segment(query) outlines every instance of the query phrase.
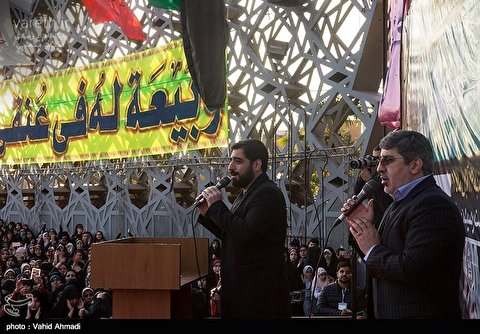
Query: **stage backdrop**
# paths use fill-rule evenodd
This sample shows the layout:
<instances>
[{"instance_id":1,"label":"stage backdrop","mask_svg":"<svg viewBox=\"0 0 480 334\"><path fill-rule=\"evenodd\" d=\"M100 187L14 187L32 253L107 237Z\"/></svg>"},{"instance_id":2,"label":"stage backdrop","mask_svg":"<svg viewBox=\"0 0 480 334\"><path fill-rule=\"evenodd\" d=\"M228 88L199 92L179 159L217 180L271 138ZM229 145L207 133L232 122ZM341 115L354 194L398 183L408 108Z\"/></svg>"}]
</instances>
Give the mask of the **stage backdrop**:
<instances>
[{"instance_id":1,"label":"stage backdrop","mask_svg":"<svg viewBox=\"0 0 480 334\"><path fill-rule=\"evenodd\" d=\"M181 40L124 57L26 78L19 81L7 80L0 83L0 164L21 164L119 158L159 154L203 148L226 146L228 137L228 123L226 101L224 108L208 110L202 101L188 71Z\"/></svg>"},{"instance_id":2,"label":"stage backdrop","mask_svg":"<svg viewBox=\"0 0 480 334\"><path fill-rule=\"evenodd\" d=\"M480 121L478 115L480 108L480 28L478 19L480 15L480 3L476 0L453 1L437 0L412 1L406 24L405 66L406 82L404 89L406 93L406 109L405 118L402 122L404 127L418 130L430 138L434 146L437 173L444 190L448 191L461 210L464 219L467 237L465 246L463 278L461 283L464 313L465 318L480 319L480 269L479 265L480 249Z\"/></svg>"}]
</instances>

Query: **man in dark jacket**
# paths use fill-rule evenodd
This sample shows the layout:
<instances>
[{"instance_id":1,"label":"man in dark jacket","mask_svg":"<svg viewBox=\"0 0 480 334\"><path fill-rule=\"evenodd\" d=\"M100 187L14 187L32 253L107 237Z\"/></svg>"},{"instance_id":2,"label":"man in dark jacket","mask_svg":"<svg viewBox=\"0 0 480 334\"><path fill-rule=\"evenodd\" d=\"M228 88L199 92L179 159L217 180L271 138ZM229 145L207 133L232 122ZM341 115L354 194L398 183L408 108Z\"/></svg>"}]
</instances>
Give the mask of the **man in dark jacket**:
<instances>
[{"instance_id":1,"label":"man in dark jacket","mask_svg":"<svg viewBox=\"0 0 480 334\"><path fill-rule=\"evenodd\" d=\"M336 271L336 281L326 286L321 290L319 298L314 311L314 315L320 315L327 316L331 315L336 316L352 316L352 303L351 280L352 276L351 269L351 265L349 261L342 261L337 264ZM366 301L365 291L357 287L356 300L357 310L361 310L365 307Z\"/></svg>"},{"instance_id":2,"label":"man in dark jacket","mask_svg":"<svg viewBox=\"0 0 480 334\"><path fill-rule=\"evenodd\" d=\"M222 318L252 319L254 318L277 319L290 317L290 306L289 291L284 252L287 225L285 200L282 193L274 182L269 179L266 173L268 160L268 152L264 144L257 140L244 140L233 145L228 168L234 186L242 188L242 192L235 201L231 209L221 200L222 196L221 191L214 186L206 188L201 195L205 200L198 208L200 215L199 222L222 241L221 294Z\"/></svg>"},{"instance_id":3,"label":"man in dark jacket","mask_svg":"<svg viewBox=\"0 0 480 334\"><path fill-rule=\"evenodd\" d=\"M351 231L363 253L369 275L373 278L373 299L376 318L423 318L452 319L461 317L459 293L459 282L462 265L465 236L464 224L459 210L455 204L441 188L437 186L432 174L433 151L429 139L416 131L398 130L390 133L380 141L381 155L377 169L380 175L384 191L392 196L394 201L387 209L377 230L373 224L373 200L367 206L361 205L346 217ZM352 198L341 208L344 212L353 204Z\"/></svg>"}]
</instances>

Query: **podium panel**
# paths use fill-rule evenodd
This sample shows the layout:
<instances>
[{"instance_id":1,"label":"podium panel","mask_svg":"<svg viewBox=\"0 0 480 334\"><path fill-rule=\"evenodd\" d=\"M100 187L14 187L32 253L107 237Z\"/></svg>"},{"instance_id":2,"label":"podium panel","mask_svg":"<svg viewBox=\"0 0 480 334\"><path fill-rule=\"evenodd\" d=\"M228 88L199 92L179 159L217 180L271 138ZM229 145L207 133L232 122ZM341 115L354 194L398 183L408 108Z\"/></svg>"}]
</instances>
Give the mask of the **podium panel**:
<instances>
[{"instance_id":1,"label":"podium panel","mask_svg":"<svg viewBox=\"0 0 480 334\"><path fill-rule=\"evenodd\" d=\"M189 299L190 283L207 274L208 270L208 238L158 238L138 237L115 240L92 244L91 255L91 288L107 288L112 290L113 310L112 318L117 319L156 319L189 318L188 309L184 307L186 303L191 303Z\"/></svg>"}]
</instances>

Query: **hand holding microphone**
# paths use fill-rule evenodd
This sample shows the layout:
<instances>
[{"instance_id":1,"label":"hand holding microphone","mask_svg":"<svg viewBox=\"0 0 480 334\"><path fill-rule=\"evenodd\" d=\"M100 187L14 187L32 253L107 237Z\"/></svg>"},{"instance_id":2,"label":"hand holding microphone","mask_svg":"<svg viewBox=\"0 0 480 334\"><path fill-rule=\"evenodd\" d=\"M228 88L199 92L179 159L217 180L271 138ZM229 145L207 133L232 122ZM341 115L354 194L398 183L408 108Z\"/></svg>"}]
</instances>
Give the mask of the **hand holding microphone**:
<instances>
[{"instance_id":1,"label":"hand holding microphone","mask_svg":"<svg viewBox=\"0 0 480 334\"><path fill-rule=\"evenodd\" d=\"M382 186L380 182L377 178L372 178L365 184L359 194L353 199L349 199L343 206L342 214L338 217L334 224L334 227L341 223L343 220L345 218L355 210L364 200L372 198L373 194L378 191L381 191Z\"/></svg>"},{"instance_id":2,"label":"hand holding microphone","mask_svg":"<svg viewBox=\"0 0 480 334\"><path fill-rule=\"evenodd\" d=\"M373 245L380 243L380 235L372 223L374 215L374 203L371 199L374 193L378 191L382 191L380 182L377 178L373 178L366 183L358 195L348 200L342 207L342 213L334 224L340 223L345 217L349 225L349 230L355 239L360 250L366 255ZM367 199L370 199L367 206L361 204Z\"/></svg>"},{"instance_id":3,"label":"hand holding microphone","mask_svg":"<svg viewBox=\"0 0 480 334\"><path fill-rule=\"evenodd\" d=\"M224 188L225 187L229 184L231 180L229 176L225 176L213 187L219 190ZM194 207L197 207L206 201L204 194L207 189L208 191L208 188L207 188L198 196L197 197L194 203Z\"/></svg>"}]
</instances>

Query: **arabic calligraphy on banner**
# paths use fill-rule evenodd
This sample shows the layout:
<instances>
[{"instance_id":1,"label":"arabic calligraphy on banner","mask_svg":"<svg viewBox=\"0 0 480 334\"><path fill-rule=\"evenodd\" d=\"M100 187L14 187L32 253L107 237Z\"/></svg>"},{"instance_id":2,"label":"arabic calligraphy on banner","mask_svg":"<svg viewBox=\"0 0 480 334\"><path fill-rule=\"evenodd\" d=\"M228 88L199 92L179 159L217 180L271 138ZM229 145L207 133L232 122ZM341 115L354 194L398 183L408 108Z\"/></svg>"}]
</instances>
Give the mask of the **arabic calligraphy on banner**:
<instances>
[{"instance_id":1,"label":"arabic calligraphy on banner","mask_svg":"<svg viewBox=\"0 0 480 334\"><path fill-rule=\"evenodd\" d=\"M188 71L181 41L174 41L166 45L116 59L34 76L17 81L7 80L0 83L0 164L20 164L119 158L150 155L221 146L227 146L228 128L227 106L221 109L208 110L201 99Z\"/></svg>"}]
</instances>

